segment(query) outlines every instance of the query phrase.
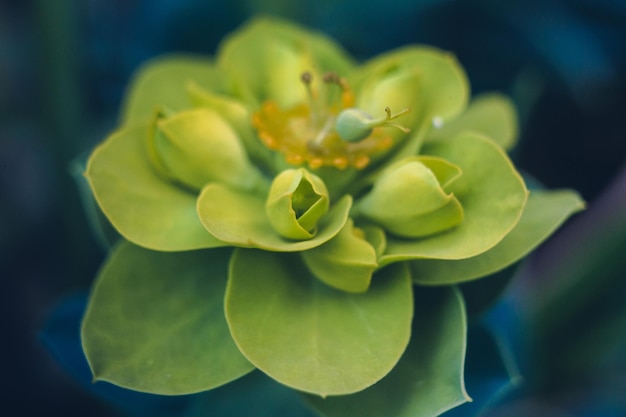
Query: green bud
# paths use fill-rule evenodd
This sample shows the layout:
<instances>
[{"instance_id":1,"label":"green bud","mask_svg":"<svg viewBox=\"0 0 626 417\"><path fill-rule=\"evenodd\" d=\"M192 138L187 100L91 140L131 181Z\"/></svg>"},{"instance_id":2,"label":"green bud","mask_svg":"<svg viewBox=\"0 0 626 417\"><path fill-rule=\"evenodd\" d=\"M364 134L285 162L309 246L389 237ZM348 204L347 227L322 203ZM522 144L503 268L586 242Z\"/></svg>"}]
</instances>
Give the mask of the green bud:
<instances>
[{"instance_id":1,"label":"green bud","mask_svg":"<svg viewBox=\"0 0 626 417\"><path fill-rule=\"evenodd\" d=\"M238 136L233 128L217 113L208 109L198 109L179 113L167 118L157 114L148 139L148 152L154 168L167 178L173 180L193 189L199 189L211 182L217 182L242 189L249 190L258 186L262 180L261 175L249 160Z\"/></svg>"},{"instance_id":2,"label":"green bud","mask_svg":"<svg viewBox=\"0 0 626 417\"><path fill-rule=\"evenodd\" d=\"M419 157L411 157L398 162L382 172L375 182L371 191L358 202L358 209L360 214L384 227L389 232L401 237L416 238L443 231L458 225L463 220L463 209L455 196L444 191L436 174L426 165L434 162L427 159L421 161ZM445 171L452 171L454 166L448 163L449 167ZM441 160L437 160L437 165L442 164ZM440 166L437 171L444 171Z\"/></svg>"},{"instance_id":3,"label":"green bud","mask_svg":"<svg viewBox=\"0 0 626 417\"><path fill-rule=\"evenodd\" d=\"M324 183L320 178L304 169L290 169L283 171L275 177L272 183L266 203L266 213L269 220L276 232L283 237L296 240L306 240L315 236L318 221L325 215L329 208L329 198L328 191Z\"/></svg>"}]
</instances>

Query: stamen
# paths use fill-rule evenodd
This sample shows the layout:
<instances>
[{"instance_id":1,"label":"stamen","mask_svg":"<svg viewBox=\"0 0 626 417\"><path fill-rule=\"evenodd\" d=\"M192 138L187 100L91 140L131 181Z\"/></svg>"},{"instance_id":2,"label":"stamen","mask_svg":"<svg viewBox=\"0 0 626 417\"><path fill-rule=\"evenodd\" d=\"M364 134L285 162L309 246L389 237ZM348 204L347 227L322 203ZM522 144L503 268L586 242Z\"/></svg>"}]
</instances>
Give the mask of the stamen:
<instances>
[{"instance_id":1,"label":"stamen","mask_svg":"<svg viewBox=\"0 0 626 417\"><path fill-rule=\"evenodd\" d=\"M312 118L314 123L318 123L319 117L319 113L316 108L316 105L313 92L311 87L313 78L311 72L307 71L302 73L300 78L304 85L307 93L307 99L310 110L311 108Z\"/></svg>"},{"instance_id":2,"label":"stamen","mask_svg":"<svg viewBox=\"0 0 626 417\"><path fill-rule=\"evenodd\" d=\"M282 154L288 164L295 165L307 164L313 170L326 166L341 170L351 167L355 169L363 169L368 166L373 156L390 148L394 142L392 136L386 134L380 127L393 126L405 132L409 132L408 128L393 121L411 110L405 109L393 115L389 108L385 108L385 116L375 119L361 110L353 108L355 99L346 80L333 72L326 73L322 78L323 83L338 86L341 90L341 99L331 92L332 86L322 87L320 91L313 89L313 74L307 70L301 74L300 78L306 90L307 99L296 106L284 110L272 101L264 102L258 112L252 114L252 122L262 143L268 148Z\"/></svg>"}]
</instances>

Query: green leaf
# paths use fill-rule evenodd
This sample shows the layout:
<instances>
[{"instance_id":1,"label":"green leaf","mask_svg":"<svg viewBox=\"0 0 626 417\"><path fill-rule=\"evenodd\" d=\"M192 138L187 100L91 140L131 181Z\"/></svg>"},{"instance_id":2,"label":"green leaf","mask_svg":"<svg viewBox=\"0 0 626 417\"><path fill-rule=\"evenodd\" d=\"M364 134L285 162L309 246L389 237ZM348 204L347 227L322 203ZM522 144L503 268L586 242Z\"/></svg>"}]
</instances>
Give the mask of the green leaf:
<instances>
[{"instance_id":1,"label":"green leaf","mask_svg":"<svg viewBox=\"0 0 626 417\"><path fill-rule=\"evenodd\" d=\"M446 285L468 281L491 274L510 265L524 257L548 237L570 216L584 207L584 203L575 192L567 191L532 191L520 220L513 230L499 243L491 249L477 256L460 260L442 260L424 259L410 262L414 282L423 285Z\"/></svg>"},{"instance_id":2,"label":"green leaf","mask_svg":"<svg viewBox=\"0 0 626 417\"><path fill-rule=\"evenodd\" d=\"M466 343L466 319L462 297L457 289L449 287L435 289L417 288L415 292L415 312L411 340L407 349L400 361L390 374L373 386L356 394L338 397L321 398L307 395L307 399L324 417L433 417L470 400L465 390L463 377Z\"/></svg>"},{"instance_id":3,"label":"green leaf","mask_svg":"<svg viewBox=\"0 0 626 417\"><path fill-rule=\"evenodd\" d=\"M114 251L95 283L82 327L82 344L95 379L109 382L133 390L166 395L179 395L209 390L238 378L255 368L239 353L230 335L223 311L223 296L226 286L228 259L231 251L222 248L218 249L177 253L153 252L123 241Z\"/></svg>"},{"instance_id":4,"label":"green leaf","mask_svg":"<svg viewBox=\"0 0 626 417\"><path fill-rule=\"evenodd\" d=\"M257 367L281 383L299 390L320 395L341 395L359 391L377 382L393 368L406 348L410 335L410 327L413 308L410 278L405 265L398 265L382 270L376 275L368 292L364 294L352 294L330 288L311 275L296 254L273 253L237 248L231 261L230 276L226 296L226 316L234 339L242 353Z\"/></svg>"},{"instance_id":5,"label":"green leaf","mask_svg":"<svg viewBox=\"0 0 626 417\"><path fill-rule=\"evenodd\" d=\"M93 152L88 162L86 174L98 204L111 223L124 237L132 242L150 249L165 251L179 251L224 246L224 243L211 236L201 224L196 211L196 195L189 192L159 177L151 165L145 148L148 132L148 125L141 125L122 129L112 135Z\"/></svg>"},{"instance_id":6,"label":"green leaf","mask_svg":"<svg viewBox=\"0 0 626 417\"><path fill-rule=\"evenodd\" d=\"M374 248L368 242L362 232L355 230L352 219L348 219L347 223L337 236L324 244L310 250L302 252L302 257L309 269L318 279L335 288L346 291L358 293L367 291L374 271L377 267L377 256Z\"/></svg>"},{"instance_id":7,"label":"green leaf","mask_svg":"<svg viewBox=\"0 0 626 417\"><path fill-rule=\"evenodd\" d=\"M392 262L410 259L462 259L475 256L492 248L508 234L518 222L526 202L528 193L523 180L501 148L490 140L478 134L466 132L449 141L434 143L424 147L424 154L440 157L460 167L463 174L447 187L447 191L452 192L461 204L464 211L464 219L457 227L436 235L417 240L404 240L388 237L386 253L382 257L380 261L382 265Z\"/></svg>"},{"instance_id":8,"label":"green leaf","mask_svg":"<svg viewBox=\"0 0 626 417\"><path fill-rule=\"evenodd\" d=\"M509 98L500 94L492 93L480 95L473 99L467 109L462 114L439 127L430 130L426 137L425 142L444 140L453 138L458 134L464 131L470 131L486 135L505 149L511 149L515 144L518 133L518 124L516 111L513 103Z\"/></svg>"},{"instance_id":9,"label":"green leaf","mask_svg":"<svg viewBox=\"0 0 626 417\"><path fill-rule=\"evenodd\" d=\"M197 208L201 221L209 232L222 241L234 246L289 252L306 250L318 246L334 237L341 229L347 220L352 201L350 196L346 196L334 204L326 215L319 221L317 233L309 240L291 240L281 237L273 228L265 212L265 201L263 196L234 190L218 184L210 184L204 188L199 197Z\"/></svg>"},{"instance_id":10,"label":"green leaf","mask_svg":"<svg viewBox=\"0 0 626 417\"><path fill-rule=\"evenodd\" d=\"M148 121L152 116L156 108L164 106L169 110L176 111L192 108L192 103L189 98L185 86L191 82L213 91L223 89L226 84L224 74L212 66L211 61L204 58L175 56L156 59L145 64L134 77L127 92L122 115L122 123L126 125Z\"/></svg>"}]
</instances>

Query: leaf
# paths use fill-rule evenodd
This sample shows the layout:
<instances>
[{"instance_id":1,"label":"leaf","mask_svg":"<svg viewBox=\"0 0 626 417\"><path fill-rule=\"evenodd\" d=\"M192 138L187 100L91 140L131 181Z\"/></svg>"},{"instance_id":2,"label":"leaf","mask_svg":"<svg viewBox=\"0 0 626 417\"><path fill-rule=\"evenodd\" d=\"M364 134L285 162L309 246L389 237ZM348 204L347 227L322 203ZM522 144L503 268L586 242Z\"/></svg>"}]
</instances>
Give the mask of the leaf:
<instances>
[{"instance_id":1,"label":"leaf","mask_svg":"<svg viewBox=\"0 0 626 417\"><path fill-rule=\"evenodd\" d=\"M188 83L192 82L210 91L220 90L226 83L224 74L214 67L209 59L187 56L175 56L156 59L145 64L134 77L127 92L122 115L122 125L128 125L146 122L150 119L157 107L164 106L169 110L176 111L187 109L193 107L185 87Z\"/></svg>"},{"instance_id":2,"label":"leaf","mask_svg":"<svg viewBox=\"0 0 626 417\"><path fill-rule=\"evenodd\" d=\"M446 285L468 281L494 273L518 261L534 249L549 236L571 215L584 208L584 204L576 192L566 191L532 191L520 220L513 230L500 242L491 249L479 255L470 258L459 260L446 260L422 259L410 262L411 269L414 282L423 285Z\"/></svg>"},{"instance_id":3,"label":"leaf","mask_svg":"<svg viewBox=\"0 0 626 417\"><path fill-rule=\"evenodd\" d=\"M223 296L226 284L229 249L220 249L174 253L153 252L123 241L114 251L96 281L82 327L83 347L96 380L103 380L133 390L166 395L179 395L209 390L238 378L255 368L239 353L229 333L223 311Z\"/></svg>"},{"instance_id":4,"label":"leaf","mask_svg":"<svg viewBox=\"0 0 626 417\"><path fill-rule=\"evenodd\" d=\"M513 103L508 97L495 93L480 95L473 99L466 110L457 117L439 127L430 130L424 141L429 142L450 139L465 131L469 131L484 134L508 151L515 145L518 133L517 114Z\"/></svg>"},{"instance_id":5,"label":"leaf","mask_svg":"<svg viewBox=\"0 0 626 417\"><path fill-rule=\"evenodd\" d=\"M168 417L179 414L195 396L165 396L149 394L130 390L106 383L93 383L92 374L81 345L80 334L81 321L87 305L87 294L80 293L65 297L47 318L40 335L43 343L57 361L80 387L121 410L128 417L135 416Z\"/></svg>"},{"instance_id":6,"label":"leaf","mask_svg":"<svg viewBox=\"0 0 626 417\"><path fill-rule=\"evenodd\" d=\"M361 294L352 294L332 289L312 276L296 254L274 253L243 249L236 249L231 262L229 282L226 295L226 316L234 339L243 354L257 367L279 382L295 389L320 395L341 395L359 391L375 383L390 371L397 362L408 344L413 305L410 278L404 265L395 265L377 273L368 292Z\"/></svg>"},{"instance_id":7,"label":"leaf","mask_svg":"<svg viewBox=\"0 0 626 417\"><path fill-rule=\"evenodd\" d=\"M452 192L460 202L464 211L464 219L458 226L448 231L419 240L404 240L388 237L386 252L380 260L381 265L402 260L415 259L463 259L478 255L492 248L508 234L518 222L526 202L528 192L521 177L501 148L490 140L477 134L466 132L449 141L424 146L424 154L441 157L460 167L463 174L445 190Z\"/></svg>"},{"instance_id":8,"label":"leaf","mask_svg":"<svg viewBox=\"0 0 626 417\"><path fill-rule=\"evenodd\" d=\"M407 349L400 361L390 374L373 386L356 394L324 399L308 395L307 399L324 417L433 417L470 400L465 391L463 377L466 343L466 319L462 297L457 289L450 287L433 289L416 287L415 294L415 312L411 340Z\"/></svg>"},{"instance_id":9,"label":"leaf","mask_svg":"<svg viewBox=\"0 0 626 417\"><path fill-rule=\"evenodd\" d=\"M198 199L198 213L203 224L210 233L222 241L235 246L287 252L301 251L318 246L334 237L341 230L347 219L352 200L349 196L344 197L333 205L328 213L320 220L317 232L313 238L299 241L283 238L274 230L265 212L265 202L262 196L234 190L218 184L210 184L203 189Z\"/></svg>"},{"instance_id":10,"label":"leaf","mask_svg":"<svg viewBox=\"0 0 626 417\"><path fill-rule=\"evenodd\" d=\"M318 247L302 252L302 258L309 269L318 279L336 289L356 293L365 292L369 287L373 272L377 267L377 256L374 248L354 229L352 220L348 219L347 223L335 238Z\"/></svg>"},{"instance_id":11,"label":"leaf","mask_svg":"<svg viewBox=\"0 0 626 417\"><path fill-rule=\"evenodd\" d=\"M136 244L151 249L165 251L179 251L222 246L226 245L210 235L202 225L196 212L196 195L189 192L159 177L150 165L144 145L147 140L148 125L141 125L130 128L125 128L113 134L92 153L87 165L86 175L98 204L113 226L127 239Z\"/></svg>"}]
</instances>

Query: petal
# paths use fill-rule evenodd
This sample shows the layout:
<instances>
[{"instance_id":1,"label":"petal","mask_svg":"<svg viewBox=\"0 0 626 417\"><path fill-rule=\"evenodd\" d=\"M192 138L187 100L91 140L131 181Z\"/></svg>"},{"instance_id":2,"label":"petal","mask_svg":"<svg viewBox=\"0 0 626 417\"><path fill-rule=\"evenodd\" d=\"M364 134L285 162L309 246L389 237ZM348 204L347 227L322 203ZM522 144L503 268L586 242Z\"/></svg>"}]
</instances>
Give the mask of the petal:
<instances>
[{"instance_id":1,"label":"petal","mask_svg":"<svg viewBox=\"0 0 626 417\"><path fill-rule=\"evenodd\" d=\"M266 215L264 196L237 191L218 184L210 184L203 189L198 199L197 209L202 223L210 233L222 241L235 246L244 247L250 247L274 251L289 252L306 250L318 246L334 237L341 230L347 219L352 202L351 197L346 196L334 204L329 211L320 221L317 233L313 238L307 240L295 241L282 238L273 228Z\"/></svg>"},{"instance_id":2,"label":"petal","mask_svg":"<svg viewBox=\"0 0 626 417\"><path fill-rule=\"evenodd\" d=\"M226 83L224 74L217 69L213 67L210 60L191 57L168 57L153 60L143 66L134 77L130 85L124 104L122 119L124 125L148 121L152 116L156 108L166 106L168 110L175 111L191 108L192 104L184 87L192 81L208 90L220 90Z\"/></svg>"},{"instance_id":3,"label":"petal","mask_svg":"<svg viewBox=\"0 0 626 417\"><path fill-rule=\"evenodd\" d=\"M558 191L554 192L540 191L532 191L520 220L513 230L500 242L491 249L477 256L460 260L439 260L429 259L417 260L410 263L414 282L424 285L446 285L468 281L491 274L510 265L524 257L548 237L571 215L584 208L584 203L576 193L569 191Z\"/></svg>"},{"instance_id":4,"label":"petal","mask_svg":"<svg viewBox=\"0 0 626 417\"><path fill-rule=\"evenodd\" d=\"M323 398L306 396L310 403L323 415L329 417L373 417L388 416L401 417L436 416L458 405L470 400L465 390L463 379L466 343L466 319L462 297L457 289L451 287L438 289L418 288L415 292L415 312L411 340L406 351L397 365L388 375L375 385L361 392L347 396Z\"/></svg>"},{"instance_id":5,"label":"petal","mask_svg":"<svg viewBox=\"0 0 626 417\"><path fill-rule=\"evenodd\" d=\"M127 239L141 246L156 250L167 251L180 251L221 246L226 245L207 233L196 214L196 195L164 180L156 174L148 159L145 145L148 137L148 124L122 129L112 135L93 152L88 162L86 174L98 204L113 226Z\"/></svg>"},{"instance_id":6,"label":"petal","mask_svg":"<svg viewBox=\"0 0 626 417\"><path fill-rule=\"evenodd\" d=\"M373 247L358 233L364 233L354 229L352 220L350 219L336 237L322 245L307 251L302 252L302 257L310 272L323 282L337 289L354 293L365 292L369 287L373 272L377 267L377 256Z\"/></svg>"},{"instance_id":7,"label":"petal","mask_svg":"<svg viewBox=\"0 0 626 417\"><path fill-rule=\"evenodd\" d=\"M380 55L359 68L351 79L358 98L362 93L366 99L359 101L359 106L367 110L372 105L375 109L370 110L382 111L386 105L395 111L410 107L412 112L403 117L402 121L410 121L408 127L412 128L412 134L407 138L402 139L402 143L395 153L396 158L416 154L419 148L425 133L431 126L433 118L438 118L444 121L450 120L463 111L467 104L469 93L469 84L463 68L451 54L434 48L410 46ZM393 77L394 82L386 82L387 86L378 86L387 77ZM367 103L370 98L373 100L371 104Z\"/></svg>"},{"instance_id":8,"label":"petal","mask_svg":"<svg viewBox=\"0 0 626 417\"><path fill-rule=\"evenodd\" d=\"M231 252L225 249L171 253L154 252L123 242L115 249L95 283L82 327L83 347L96 380L103 380L133 390L165 395L180 395L208 390L224 384L255 369L239 352L230 335L223 313L223 296L226 284L228 258Z\"/></svg>"},{"instance_id":9,"label":"petal","mask_svg":"<svg viewBox=\"0 0 626 417\"><path fill-rule=\"evenodd\" d=\"M426 137L425 142L449 139L464 131L470 131L484 134L508 151L515 145L518 133L518 124L516 111L513 102L507 97L500 94L492 93L480 95L473 99L466 110L462 114L439 127L430 130Z\"/></svg>"},{"instance_id":10,"label":"petal","mask_svg":"<svg viewBox=\"0 0 626 417\"><path fill-rule=\"evenodd\" d=\"M327 213L330 203L327 189L323 181L315 175L304 169L286 169L275 177L271 185L265 205L265 212L270 223L276 232L282 237L295 240L304 240L312 238L317 232L317 225L321 218Z\"/></svg>"},{"instance_id":11,"label":"petal","mask_svg":"<svg viewBox=\"0 0 626 417\"><path fill-rule=\"evenodd\" d=\"M464 211L464 219L457 227L445 232L419 240L401 240L389 237L386 252L380 261L383 265L392 262L409 259L462 259L472 257L491 249L509 233L520 219L528 194L523 180L501 148L490 140L475 133L463 133L452 140L429 145L423 149L425 153L443 158L460 167L464 174L452 183L448 188L460 202Z\"/></svg>"},{"instance_id":12,"label":"petal","mask_svg":"<svg viewBox=\"0 0 626 417\"><path fill-rule=\"evenodd\" d=\"M413 308L410 278L404 265L394 265L375 278L369 291L364 294L351 294L333 289L323 284L310 274L297 255L238 249L232 259L226 298L226 316L233 336L242 353L261 370L281 383L299 390L322 395L343 395L361 390L373 384L389 372L398 361L408 342Z\"/></svg>"},{"instance_id":13,"label":"petal","mask_svg":"<svg viewBox=\"0 0 626 417\"><path fill-rule=\"evenodd\" d=\"M282 106L288 107L296 103L306 100L306 91L299 77L305 71L317 71L320 75L327 71L334 71L340 74L345 73L352 67L351 61L338 45L322 34L310 31L277 19L263 17L252 20L225 40L218 52L218 66L233 77L235 93L252 104L257 104L267 99L272 99Z\"/></svg>"}]
</instances>

